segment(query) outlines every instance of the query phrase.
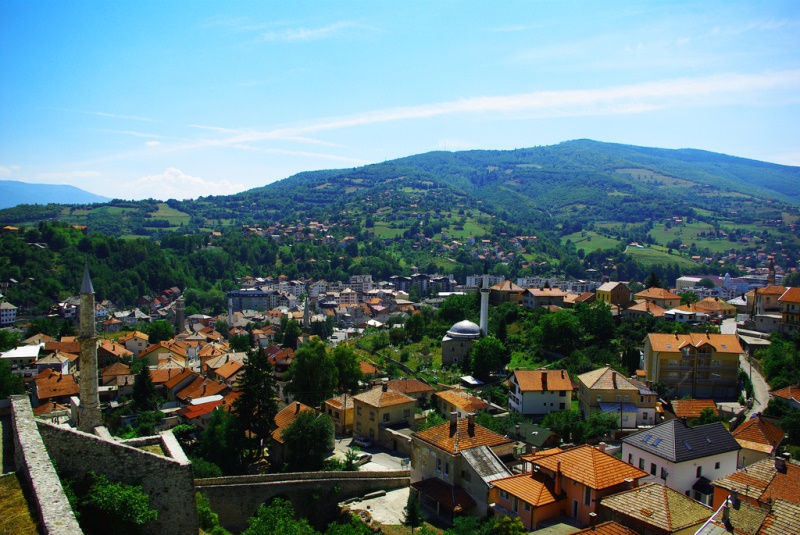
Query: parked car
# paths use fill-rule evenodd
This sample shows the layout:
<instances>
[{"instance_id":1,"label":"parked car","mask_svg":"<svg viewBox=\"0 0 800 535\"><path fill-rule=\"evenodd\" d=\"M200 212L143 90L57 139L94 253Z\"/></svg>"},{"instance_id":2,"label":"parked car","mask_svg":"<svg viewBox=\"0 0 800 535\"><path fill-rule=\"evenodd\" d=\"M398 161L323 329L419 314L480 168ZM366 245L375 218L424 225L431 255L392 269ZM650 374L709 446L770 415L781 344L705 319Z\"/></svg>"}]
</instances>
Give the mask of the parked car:
<instances>
[{"instance_id":1,"label":"parked car","mask_svg":"<svg viewBox=\"0 0 800 535\"><path fill-rule=\"evenodd\" d=\"M360 466L367 463L371 461L372 457L372 455L368 453L361 452L357 454L355 462L354 461L355 466Z\"/></svg>"},{"instance_id":2,"label":"parked car","mask_svg":"<svg viewBox=\"0 0 800 535\"><path fill-rule=\"evenodd\" d=\"M373 446L372 442L366 438L361 436L356 436L353 440L353 444L363 448L368 448Z\"/></svg>"}]
</instances>

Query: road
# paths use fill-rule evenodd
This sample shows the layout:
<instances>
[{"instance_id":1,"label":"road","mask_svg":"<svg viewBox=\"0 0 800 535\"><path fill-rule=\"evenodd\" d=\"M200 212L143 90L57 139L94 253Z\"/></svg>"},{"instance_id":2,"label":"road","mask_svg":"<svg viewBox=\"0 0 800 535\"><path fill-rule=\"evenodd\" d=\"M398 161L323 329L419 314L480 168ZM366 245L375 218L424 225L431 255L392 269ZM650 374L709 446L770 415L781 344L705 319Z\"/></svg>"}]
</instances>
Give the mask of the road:
<instances>
[{"instance_id":1,"label":"road","mask_svg":"<svg viewBox=\"0 0 800 535\"><path fill-rule=\"evenodd\" d=\"M740 367L751 376L754 392L754 402L752 407L746 411L746 418L749 418L753 413L762 411L766 409L769 399L769 386L763 377L756 369L751 367L745 355L740 355ZM719 331L723 334L737 334L735 319L730 318L723 321Z\"/></svg>"}]
</instances>

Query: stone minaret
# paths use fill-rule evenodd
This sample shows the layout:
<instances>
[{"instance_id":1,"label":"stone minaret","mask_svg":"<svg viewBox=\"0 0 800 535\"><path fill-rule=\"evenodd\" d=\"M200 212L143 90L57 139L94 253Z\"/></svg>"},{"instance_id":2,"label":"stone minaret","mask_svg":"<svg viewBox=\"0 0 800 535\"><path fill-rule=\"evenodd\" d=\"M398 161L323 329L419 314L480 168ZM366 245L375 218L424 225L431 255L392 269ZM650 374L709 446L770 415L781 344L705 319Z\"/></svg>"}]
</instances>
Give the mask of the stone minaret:
<instances>
[{"instance_id":1,"label":"stone minaret","mask_svg":"<svg viewBox=\"0 0 800 535\"><path fill-rule=\"evenodd\" d=\"M768 270L767 285L771 285L769 286L775 285L775 268L773 259L770 259L769 267Z\"/></svg>"},{"instance_id":2,"label":"stone minaret","mask_svg":"<svg viewBox=\"0 0 800 535\"><path fill-rule=\"evenodd\" d=\"M229 328L233 329L233 299L230 297L228 297L228 322Z\"/></svg>"},{"instance_id":3,"label":"stone minaret","mask_svg":"<svg viewBox=\"0 0 800 535\"><path fill-rule=\"evenodd\" d=\"M304 308L303 327L306 331L310 331L311 326L310 311L309 303L310 299L310 284L308 280L305 283L305 301Z\"/></svg>"},{"instance_id":4,"label":"stone minaret","mask_svg":"<svg viewBox=\"0 0 800 535\"><path fill-rule=\"evenodd\" d=\"M95 306L94 291L88 270L88 265L86 265L80 290L80 332L79 336L80 350L80 406L78 416L78 426L81 431L91 433L95 426L101 425L102 421L99 407L98 384L97 338L95 328Z\"/></svg>"},{"instance_id":5,"label":"stone minaret","mask_svg":"<svg viewBox=\"0 0 800 535\"><path fill-rule=\"evenodd\" d=\"M183 297L181 297L176 301L175 310L175 318L176 332L179 334L183 332L185 328L185 303Z\"/></svg>"},{"instance_id":6,"label":"stone minaret","mask_svg":"<svg viewBox=\"0 0 800 535\"><path fill-rule=\"evenodd\" d=\"M482 286L480 290L480 331L483 336L488 336L488 320L489 298L489 291L488 281L489 277L487 272L485 270L482 279Z\"/></svg>"}]
</instances>

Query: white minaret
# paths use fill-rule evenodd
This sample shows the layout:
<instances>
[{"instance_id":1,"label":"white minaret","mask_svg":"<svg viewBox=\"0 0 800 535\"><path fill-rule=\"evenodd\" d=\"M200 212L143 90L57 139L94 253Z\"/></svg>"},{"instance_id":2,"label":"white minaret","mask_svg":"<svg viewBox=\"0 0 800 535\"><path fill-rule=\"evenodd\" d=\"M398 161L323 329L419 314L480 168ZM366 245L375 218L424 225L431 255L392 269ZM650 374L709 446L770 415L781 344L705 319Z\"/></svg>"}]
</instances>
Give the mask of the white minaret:
<instances>
[{"instance_id":1,"label":"white minaret","mask_svg":"<svg viewBox=\"0 0 800 535\"><path fill-rule=\"evenodd\" d=\"M228 297L228 322L229 328L233 329L233 299L230 297Z\"/></svg>"},{"instance_id":2,"label":"white minaret","mask_svg":"<svg viewBox=\"0 0 800 535\"><path fill-rule=\"evenodd\" d=\"M78 416L78 426L81 431L91 433L95 426L101 425L102 421L99 407L98 384L97 339L95 328L95 304L93 287L88 270L88 265L86 265L80 290L80 331L78 339L80 346L80 383L80 404Z\"/></svg>"},{"instance_id":3,"label":"white minaret","mask_svg":"<svg viewBox=\"0 0 800 535\"><path fill-rule=\"evenodd\" d=\"M483 336L488 336L488 325L489 291L488 281L489 281L488 273L484 272L482 279L482 286L480 290L480 331Z\"/></svg>"}]
</instances>

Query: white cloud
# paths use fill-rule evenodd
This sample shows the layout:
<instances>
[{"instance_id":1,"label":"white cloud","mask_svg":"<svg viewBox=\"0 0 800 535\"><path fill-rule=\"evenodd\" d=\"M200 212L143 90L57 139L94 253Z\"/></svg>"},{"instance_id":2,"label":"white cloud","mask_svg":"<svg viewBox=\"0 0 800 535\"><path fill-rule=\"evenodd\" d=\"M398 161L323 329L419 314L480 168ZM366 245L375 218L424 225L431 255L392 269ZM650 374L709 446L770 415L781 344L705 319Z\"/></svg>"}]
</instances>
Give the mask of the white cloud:
<instances>
[{"instance_id":1,"label":"white cloud","mask_svg":"<svg viewBox=\"0 0 800 535\"><path fill-rule=\"evenodd\" d=\"M17 170L20 168L17 166L0 166L0 176L9 176L13 174L15 170Z\"/></svg>"},{"instance_id":2,"label":"white cloud","mask_svg":"<svg viewBox=\"0 0 800 535\"><path fill-rule=\"evenodd\" d=\"M128 197L133 199L152 198L165 200L169 198L182 199L213 195L228 195L244 190L246 185L231 182L227 179L212 181L199 177L190 175L175 167L169 167L161 174L145 176L133 181L125 187Z\"/></svg>"},{"instance_id":3,"label":"white cloud","mask_svg":"<svg viewBox=\"0 0 800 535\"><path fill-rule=\"evenodd\" d=\"M159 141L152 140L144 143L146 146L150 147L159 146L161 143Z\"/></svg>"},{"instance_id":4,"label":"white cloud","mask_svg":"<svg viewBox=\"0 0 800 535\"><path fill-rule=\"evenodd\" d=\"M323 39L340 33L345 30L362 26L353 22L342 21L318 28L289 28L281 30L265 32L261 34L261 39L265 41L306 41Z\"/></svg>"},{"instance_id":5,"label":"white cloud","mask_svg":"<svg viewBox=\"0 0 800 535\"><path fill-rule=\"evenodd\" d=\"M122 115L103 112L96 111L92 112L86 112L88 113L104 117L119 119L128 120L142 121L147 122L151 122L154 120L151 118L143 117L126 115Z\"/></svg>"}]
</instances>

